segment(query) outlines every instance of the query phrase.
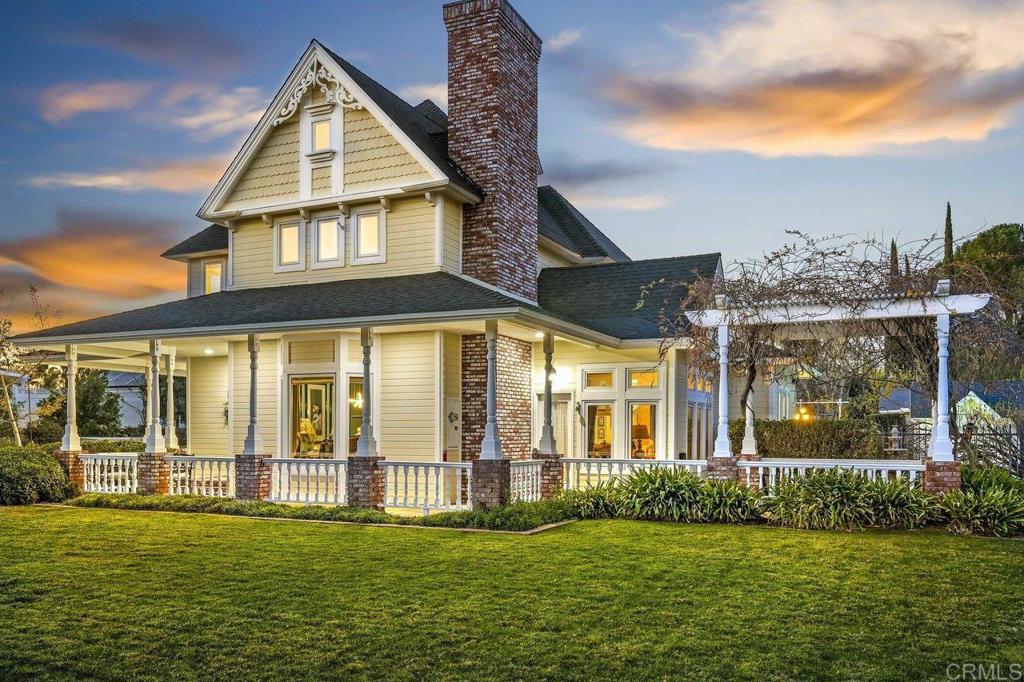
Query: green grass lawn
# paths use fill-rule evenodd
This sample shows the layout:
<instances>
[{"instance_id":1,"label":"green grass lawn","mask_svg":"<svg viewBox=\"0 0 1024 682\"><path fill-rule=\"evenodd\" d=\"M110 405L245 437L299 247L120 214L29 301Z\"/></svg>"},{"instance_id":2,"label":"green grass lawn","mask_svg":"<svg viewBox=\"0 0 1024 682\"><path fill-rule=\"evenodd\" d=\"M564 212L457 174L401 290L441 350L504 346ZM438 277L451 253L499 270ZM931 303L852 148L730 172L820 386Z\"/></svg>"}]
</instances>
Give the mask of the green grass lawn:
<instances>
[{"instance_id":1,"label":"green grass lawn","mask_svg":"<svg viewBox=\"0 0 1024 682\"><path fill-rule=\"evenodd\" d=\"M836 533L788 531L761 527L678 525L618 521L577 523L532 537L421 529L379 528L111 510L33 507L0 509L0 679L401 679L844 679L944 679L948 662L1024 663L1024 542L957 538L940 531Z\"/></svg>"}]
</instances>

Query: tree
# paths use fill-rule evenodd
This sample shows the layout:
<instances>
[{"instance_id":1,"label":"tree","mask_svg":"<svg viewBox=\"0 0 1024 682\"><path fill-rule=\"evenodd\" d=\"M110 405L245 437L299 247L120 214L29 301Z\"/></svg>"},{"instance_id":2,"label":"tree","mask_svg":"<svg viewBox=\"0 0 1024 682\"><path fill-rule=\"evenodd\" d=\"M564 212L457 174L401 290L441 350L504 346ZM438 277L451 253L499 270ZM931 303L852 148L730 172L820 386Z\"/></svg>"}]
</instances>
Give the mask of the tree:
<instances>
[{"instance_id":1,"label":"tree","mask_svg":"<svg viewBox=\"0 0 1024 682\"><path fill-rule=\"evenodd\" d=\"M954 252L954 245L953 228L951 214L951 205L947 201L947 206L944 237L944 250L943 263L947 277L952 277L952 264Z\"/></svg>"},{"instance_id":2,"label":"tree","mask_svg":"<svg viewBox=\"0 0 1024 682\"><path fill-rule=\"evenodd\" d=\"M117 395L108 391L107 373L103 370L91 369L79 369L76 375L76 416L80 433L90 436L116 436L120 427L120 402ZM64 372L55 369L47 373L44 384L51 394L40 403L36 429L49 439L57 432L62 432L67 418L66 406L67 390Z\"/></svg>"},{"instance_id":3,"label":"tree","mask_svg":"<svg viewBox=\"0 0 1024 682\"><path fill-rule=\"evenodd\" d=\"M983 231L958 246L953 257L954 266L962 268L964 264L978 269L984 273L991 287L999 292L1009 324L1020 333L1024 333L1024 308L1004 305L1024 301L1024 225L1017 223L1003 223Z\"/></svg>"}]
</instances>

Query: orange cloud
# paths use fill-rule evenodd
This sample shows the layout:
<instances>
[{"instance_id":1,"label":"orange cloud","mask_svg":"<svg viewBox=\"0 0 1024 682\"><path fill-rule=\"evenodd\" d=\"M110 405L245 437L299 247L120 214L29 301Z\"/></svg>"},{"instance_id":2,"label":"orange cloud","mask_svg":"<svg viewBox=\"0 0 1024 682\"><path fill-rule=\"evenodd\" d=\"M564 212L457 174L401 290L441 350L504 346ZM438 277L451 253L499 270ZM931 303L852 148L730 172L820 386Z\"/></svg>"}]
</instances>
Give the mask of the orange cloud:
<instances>
[{"instance_id":1,"label":"orange cloud","mask_svg":"<svg viewBox=\"0 0 1024 682\"><path fill-rule=\"evenodd\" d=\"M63 122L79 114L89 112L123 111L133 108L152 90L153 86L147 83L120 81L111 81L91 84L60 84L49 88L43 92L40 99L41 113L44 120L54 124Z\"/></svg>"},{"instance_id":2,"label":"orange cloud","mask_svg":"<svg viewBox=\"0 0 1024 682\"><path fill-rule=\"evenodd\" d=\"M40 188L68 187L128 191L157 190L180 193L186 193L206 190L218 181L227 165L227 159L222 156L171 161L135 169L89 173L63 173L35 176L27 180L30 185Z\"/></svg>"}]
</instances>

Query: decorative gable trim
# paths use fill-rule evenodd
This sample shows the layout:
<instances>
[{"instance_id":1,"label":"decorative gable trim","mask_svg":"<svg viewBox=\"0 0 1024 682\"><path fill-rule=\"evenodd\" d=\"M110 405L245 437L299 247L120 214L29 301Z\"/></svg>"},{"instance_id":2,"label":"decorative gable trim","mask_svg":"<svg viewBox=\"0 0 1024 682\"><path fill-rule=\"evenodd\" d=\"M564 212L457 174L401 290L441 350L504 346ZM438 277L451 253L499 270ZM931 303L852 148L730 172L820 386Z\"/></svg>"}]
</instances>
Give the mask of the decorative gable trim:
<instances>
[{"instance_id":1,"label":"decorative gable trim","mask_svg":"<svg viewBox=\"0 0 1024 682\"><path fill-rule=\"evenodd\" d=\"M318 87L330 103L345 108L367 110L427 172L433 181L447 184L450 180L436 165L347 74L320 43L314 40L297 63L259 122L235 156L225 172L197 213L198 217L216 222L236 212L218 212L275 125L287 119L299 108L310 87Z\"/></svg>"}]
</instances>

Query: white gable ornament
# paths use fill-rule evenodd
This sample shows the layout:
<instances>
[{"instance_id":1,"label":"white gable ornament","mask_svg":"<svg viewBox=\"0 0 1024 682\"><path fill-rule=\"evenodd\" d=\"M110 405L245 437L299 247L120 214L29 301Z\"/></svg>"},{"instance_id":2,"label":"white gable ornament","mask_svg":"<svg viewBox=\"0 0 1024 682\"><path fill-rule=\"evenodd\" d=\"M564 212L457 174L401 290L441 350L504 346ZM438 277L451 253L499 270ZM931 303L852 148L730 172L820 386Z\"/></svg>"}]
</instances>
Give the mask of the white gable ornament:
<instances>
[{"instance_id":1,"label":"white gable ornament","mask_svg":"<svg viewBox=\"0 0 1024 682\"><path fill-rule=\"evenodd\" d=\"M348 91L336 76L317 60L315 59L299 81L284 107L282 107L277 118L273 122L274 127L290 118L297 109L304 96L310 88L315 85L319 87L325 98L327 104L335 104L354 110L360 110L364 107L356 101L354 95Z\"/></svg>"}]
</instances>

